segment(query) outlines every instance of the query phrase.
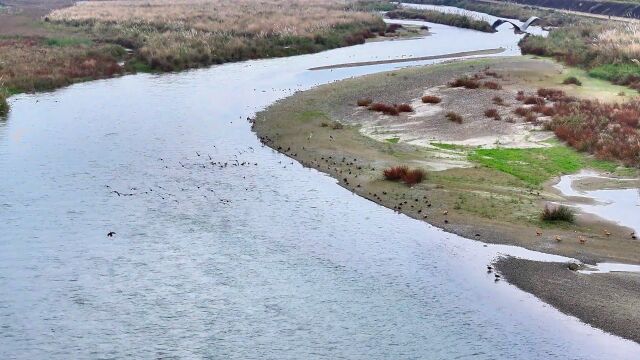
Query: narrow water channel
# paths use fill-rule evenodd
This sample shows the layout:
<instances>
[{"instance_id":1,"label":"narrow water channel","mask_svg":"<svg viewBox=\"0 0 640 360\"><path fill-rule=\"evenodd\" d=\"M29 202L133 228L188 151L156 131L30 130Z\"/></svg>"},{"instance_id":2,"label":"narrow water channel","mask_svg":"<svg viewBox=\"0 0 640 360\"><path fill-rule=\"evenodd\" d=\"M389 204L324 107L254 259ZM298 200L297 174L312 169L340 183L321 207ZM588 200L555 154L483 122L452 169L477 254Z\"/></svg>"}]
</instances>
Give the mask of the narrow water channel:
<instances>
[{"instance_id":1,"label":"narrow water channel","mask_svg":"<svg viewBox=\"0 0 640 360\"><path fill-rule=\"evenodd\" d=\"M10 115L0 126L0 359L164 358L371 359L403 358L440 359L463 358L486 359L638 359L640 345L591 328L486 273L486 265L500 253L559 262L565 259L506 246L488 246L452 235L353 195L328 178L260 145L245 118L289 94L343 78L424 63L393 64L315 71L306 69L338 63L425 56L504 46L504 55L516 55L518 37L508 27L494 35L431 24L434 35L420 39L372 43L310 55L230 64L176 74L154 75L145 74L79 84L53 92L12 97Z\"/></svg>"}]
</instances>

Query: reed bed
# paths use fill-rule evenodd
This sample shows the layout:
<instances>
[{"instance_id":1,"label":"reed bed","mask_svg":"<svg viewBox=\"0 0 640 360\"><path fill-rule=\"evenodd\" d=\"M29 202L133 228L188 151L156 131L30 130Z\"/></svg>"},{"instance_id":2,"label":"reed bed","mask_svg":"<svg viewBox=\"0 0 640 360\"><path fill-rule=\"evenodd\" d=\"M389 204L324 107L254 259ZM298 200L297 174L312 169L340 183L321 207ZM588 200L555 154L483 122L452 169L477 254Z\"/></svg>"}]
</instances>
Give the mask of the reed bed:
<instances>
[{"instance_id":1,"label":"reed bed","mask_svg":"<svg viewBox=\"0 0 640 360\"><path fill-rule=\"evenodd\" d=\"M117 60L124 52L119 46L104 44L89 44L73 43L63 46L52 46L46 39L26 38L11 38L7 39L0 39L0 78L3 79L4 87L10 92L28 92L40 90L47 90L68 85L80 80L110 77L122 73L123 69L117 64Z\"/></svg>"},{"instance_id":2,"label":"reed bed","mask_svg":"<svg viewBox=\"0 0 640 360\"><path fill-rule=\"evenodd\" d=\"M410 9L402 9L390 11L386 13L386 17L393 19L415 19L452 26L471 29L491 33L495 31L489 23L483 20L464 15L458 14L445 13L433 10L424 10Z\"/></svg>"},{"instance_id":3,"label":"reed bed","mask_svg":"<svg viewBox=\"0 0 640 360\"><path fill-rule=\"evenodd\" d=\"M144 2L132 0L109 0L103 1L79 2L74 6L52 12L49 17L51 22L83 28L90 33L106 37L117 43L135 50L137 60L150 68L167 71L247 59L293 55L360 43L386 28L379 16L372 12L358 10L353 1L326 0L149 0Z\"/></svg>"}]
</instances>

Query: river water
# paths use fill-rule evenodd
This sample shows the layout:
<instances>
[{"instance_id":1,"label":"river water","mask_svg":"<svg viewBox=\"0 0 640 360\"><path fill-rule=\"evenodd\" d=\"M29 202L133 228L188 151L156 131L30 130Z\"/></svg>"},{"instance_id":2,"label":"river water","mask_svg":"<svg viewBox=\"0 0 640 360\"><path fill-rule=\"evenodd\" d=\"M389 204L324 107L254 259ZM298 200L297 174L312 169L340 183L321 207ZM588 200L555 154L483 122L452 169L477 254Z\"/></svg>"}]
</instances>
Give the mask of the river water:
<instances>
[{"instance_id":1,"label":"river water","mask_svg":"<svg viewBox=\"0 0 640 360\"><path fill-rule=\"evenodd\" d=\"M463 358L486 359L638 359L640 346L590 327L558 311L486 272L486 265L502 253L556 262L566 259L506 246L488 246L452 235L351 194L331 179L259 144L245 117L294 92L343 78L393 69L407 64L383 65L316 71L306 69L329 64L432 55L504 46L504 55L517 54L517 37L507 28L493 35L432 24L434 35L420 39L372 43L310 55L230 64L176 74L145 74L79 84L53 92L12 97L9 117L0 125L0 359L169 358L259 358L440 359Z\"/></svg>"}]
</instances>

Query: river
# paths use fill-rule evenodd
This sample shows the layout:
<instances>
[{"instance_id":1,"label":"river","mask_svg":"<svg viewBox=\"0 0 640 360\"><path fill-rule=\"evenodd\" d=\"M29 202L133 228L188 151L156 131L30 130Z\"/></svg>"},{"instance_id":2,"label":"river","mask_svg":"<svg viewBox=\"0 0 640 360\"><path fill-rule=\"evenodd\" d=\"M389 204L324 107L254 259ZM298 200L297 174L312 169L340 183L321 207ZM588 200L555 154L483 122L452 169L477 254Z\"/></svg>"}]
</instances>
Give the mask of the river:
<instances>
[{"instance_id":1,"label":"river","mask_svg":"<svg viewBox=\"0 0 640 360\"><path fill-rule=\"evenodd\" d=\"M566 259L506 246L487 245L452 235L351 194L326 175L304 167L260 144L245 118L287 95L327 82L429 61L312 71L306 69L332 64L426 56L503 46L503 55L518 55L517 36L507 26L495 35L429 23L433 36L410 40L377 42L310 55L229 64L175 74L142 74L79 84L48 93L18 95L10 99L12 111L0 126L0 359L190 358L333 359L440 359L463 358L486 359L638 359L640 346L588 326L487 273L485 266L502 253L549 261Z\"/></svg>"}]
</instances>

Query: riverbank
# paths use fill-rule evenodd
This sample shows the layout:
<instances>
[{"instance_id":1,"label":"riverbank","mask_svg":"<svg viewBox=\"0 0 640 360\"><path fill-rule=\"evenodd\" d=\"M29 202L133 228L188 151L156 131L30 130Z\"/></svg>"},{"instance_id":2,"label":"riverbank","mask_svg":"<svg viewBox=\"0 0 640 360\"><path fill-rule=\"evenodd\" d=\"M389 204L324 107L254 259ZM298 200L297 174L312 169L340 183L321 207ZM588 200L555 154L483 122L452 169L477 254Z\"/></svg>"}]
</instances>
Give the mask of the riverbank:
<instances>
[{"instance_id":1,"label":"riverbank","mask_svg":"<svg viewBox=\"0 0 640 360\"><path fill-rule=\"evenodd\" d=\"M618 167L612 163L598 161L551 140L544 130L517 118L514 123L505 120L512 112L506 109L517 105L517 91L534 92L538 87L555 85L573 96L617 99L618 87L608 84L594 87L590 93L575 86L561 84L570 70L553 61L519 57L515 58L482 59L407 69L346 80L299 93L273 105L255 117L254 130L264 143L308 166L334 176L340 185L374 202L453 233L484 242L515 245L538 251L576 258L586 263L606 262L639 263L640 244L629 236L631 230L592 216L579 216L575 224L545 223L537 218L545 203L563 200L551 186L560 174L578 171L582 168L594 168L622 176L636 171ZM403 184L384 180L382 169L399 165L426 170L428 176L422 183L409 187ZM415 112L398 116L380 116L355 104L362 97L385 103L409 103ZM481 74L481 82L498 80L501 90L485 89L475 90L451 88L446 83L461 77ZM498 105L501 121L484 118L483 111L496 91L508 105ZM575 300L570 306L577 310L570 312L589 324L600 325L585 316L590 301L583 297ZM461 125L443 119L446 109L432 110L440 106L452 106L465 117ZM495 146L508 139L516 139L522 149L514 150ZM429 95L442 97L441 104L421 104L420 97ZM623 318L628 308L623 306L611 309ZM548 279L532 276L527 281L544 284ZM475 149L478 144L486 149ZM478 132L487 130L491 135Z\"/></svg>"},{"instance_id":2,"label":"riverbank","mask_svg":"<svg viewBox=\"0 0 640 360\"><path fill-rule=\"evenodd\" d=\"M591 325L617 335L640 343L640 330L637 325L640 321L640 314L637 310L640 306L640 274L619 272L596 274L586 274L568 270L566 264L541 262L508 257L501 259L495 263L496 268L505 279L522 290L531 293L565 313L576 317Z\"/></svg>"},{"instance_id":3,"label":"riverbank","mask_svg":"<svg viewBox=\"0 0 640 360\"><path fill-rule=\"evenodd\" d=\"M340 184L378 203L461 235L489 242L512 244L535 250L578 258L586 262L606 261L635 263L640 255L640 249L630 237L627 229L589 217L579 218L576 224L548 224L537 219L543 204L561 199L550 186L559 175L589 168L616 173L616 164L596 160L557 143L550 132L512 113L511 108L520 107L514 99L519 91L526 89L531 92L541 86L561 83L563 78L562 66L551 61L521 58L475 60L396 71L343 81L298 94L277 103L256 116L254 129L267 145L280 150L304 164L328 173L338 179ZM471 90L447 87L447 82L462 76L470 76L479 72L512 74L501 81L502 90L481 89ZM383 180L382 169L398 165L423 168L429 175L428 181L410 188ZM384 116L355 105L359 98L370 98L377 102L411 104L415 112L399 116ZM445 119L443 103L461 113L465 120L461 125ZM590 94L599 97L614 97L618 88L612 85ZM443 98L442 104L422 104L420 99L425 93ZM485 107L496 108L502 120L484 117ZM585 96L584 90L563 86L568 92ZM491 105L491 97L501 97L506 104ZM590 240L586 246L577 241L579 233ZM605 228L615 236L602 235ZM542 229L543 236L536 236L536 229ZM523 148L519 150L503 148L506 146ZM556 236L567 240L557 243Z\"/></svg>"},{"instance_id":4,"label":"riverbank","mask_svg":"<svg viewBox=\"0 0 640 360\"><path fill-rule=\"evenodd\" d=\"M28 3L10 1L6 10L0 13L0 82L9 94L49 90L83 81L106 78L137 72L167 72L251 59L279 57L318 52L329 49L364 43L366 39L386 35L384 22L376 11L394 8L390 4L377 1L334 2L289 0L283 5L276 2L258 2L251 0L230 3L212 0L192 0L175 3L170 1L154 0L146 3L114 1L88 2L74 2L60 0L52 2L36 1ZM260 20L266 17L270 19L268 23Z\"/></svg>"}]
</instances>

